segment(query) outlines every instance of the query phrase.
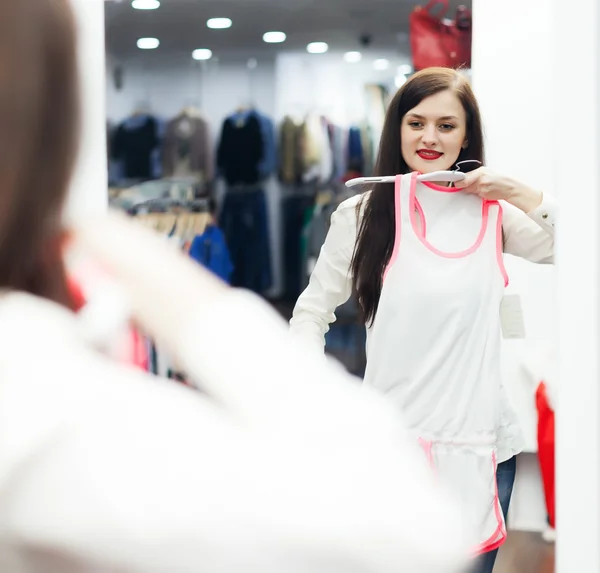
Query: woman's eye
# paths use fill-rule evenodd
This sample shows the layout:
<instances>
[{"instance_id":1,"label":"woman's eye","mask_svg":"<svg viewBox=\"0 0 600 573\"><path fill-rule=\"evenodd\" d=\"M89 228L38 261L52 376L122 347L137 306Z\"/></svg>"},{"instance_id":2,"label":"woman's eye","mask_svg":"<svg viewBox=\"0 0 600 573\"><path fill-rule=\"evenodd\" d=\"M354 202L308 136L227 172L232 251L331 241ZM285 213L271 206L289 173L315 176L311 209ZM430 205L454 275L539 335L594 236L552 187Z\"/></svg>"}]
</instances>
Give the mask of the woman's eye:
<instances>
[{"instance_id":1,"label":"woman's eye","mask_svg":"<svg viewBox=\"0 0 600 573\"><path fill-rule=\"evenodd\" d=\"M454 125L450 124L441 124L440 127L441 129L446 130L450 130L454 129Z\"/></svg>"},{"instance_id":2,"label":"woman's eye","mask_svg":"<svg viewBox=\"0 0 600 573\"><path fill-rule=\"evenodd\" d=\"M416 121L411 121L413 122L409 122L409 126L416 129L422 127L422 125L421 123Z\"/></svg>"}]
</instances>

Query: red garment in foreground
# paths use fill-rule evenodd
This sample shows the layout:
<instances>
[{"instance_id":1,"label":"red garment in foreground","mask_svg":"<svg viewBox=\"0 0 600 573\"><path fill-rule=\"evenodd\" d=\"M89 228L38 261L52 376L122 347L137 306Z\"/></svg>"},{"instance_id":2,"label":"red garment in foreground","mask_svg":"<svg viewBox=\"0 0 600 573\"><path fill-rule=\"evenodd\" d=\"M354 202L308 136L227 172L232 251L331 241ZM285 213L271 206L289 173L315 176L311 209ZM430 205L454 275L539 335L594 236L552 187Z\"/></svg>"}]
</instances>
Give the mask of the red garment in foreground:
<instances>
[{"instance_id":1,"label":"red garment in foreground","mask_svg":"<svg viewBox=\"0 0 600 573\"><path fill-rule=\"evenodd\" d=\"M551 406L548 398L546 384L542 381L538 387L536 393L536 405L538 413L538 454L545 496L547 511L549 518L549 524L552 528L556 528L555 519L555 414Z\"/></svg>"},{"instance_id":2,"label":"red garment in foreground","mask_svg":"<svg viewBox=\"0 0 600 573\"><path fill-rule=\"evenodd\" d=\"M143 336L135 328L131 327L124 341L123 346L119 348L117 359L121 362L135 366L147 371L149 370L149 358ZM68 277L68 285L73 301L73 306L75 311L79 311L86 303L86 297L80 284L74 277Z\"/></svg>"}]
</instances>

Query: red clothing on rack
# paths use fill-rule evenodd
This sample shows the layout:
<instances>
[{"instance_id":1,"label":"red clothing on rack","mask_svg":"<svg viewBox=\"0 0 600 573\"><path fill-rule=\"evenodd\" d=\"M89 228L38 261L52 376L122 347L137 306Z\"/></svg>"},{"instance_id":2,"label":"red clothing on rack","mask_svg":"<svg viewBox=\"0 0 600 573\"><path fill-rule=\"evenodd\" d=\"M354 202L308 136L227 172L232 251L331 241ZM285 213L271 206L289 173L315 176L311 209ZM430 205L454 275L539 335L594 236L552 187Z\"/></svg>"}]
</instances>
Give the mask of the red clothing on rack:
<instances>
[{"instance_id":1,"label":"red clothing on rack","mask_svg":"<svg viewBox=\"0 0 600 573\"><path fill-rule=\"evenodd\" d=\"M546 384L542 381L538 386L536 393L536 405L538 413L538 426L537 430L538 444L538 455L542 477L549 523L552 528L556 528L555 519L555 414L548 398Z\"/></svg>"}]
</instances>

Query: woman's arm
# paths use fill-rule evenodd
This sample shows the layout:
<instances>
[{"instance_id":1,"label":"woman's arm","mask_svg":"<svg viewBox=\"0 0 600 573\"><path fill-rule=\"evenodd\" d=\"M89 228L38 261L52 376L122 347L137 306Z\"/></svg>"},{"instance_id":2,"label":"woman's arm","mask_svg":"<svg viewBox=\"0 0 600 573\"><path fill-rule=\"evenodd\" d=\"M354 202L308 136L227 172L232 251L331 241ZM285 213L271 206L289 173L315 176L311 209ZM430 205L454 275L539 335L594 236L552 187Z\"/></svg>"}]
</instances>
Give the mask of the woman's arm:
<instances>
[{"instance_id":1,"label":"woman's arm","mask_svg":"<svg viewBox=\"0 0 600 573\"><path fill-rule=\"evenodd\" d=\"M520 257L536 263L554 263L554 230L557 211L556 203L550 195L528 186L512 178L498 174L484 166L467 174L465 180L455 184L464 191L462 192L475 194L488 201L502 201L503 209L503 227L505 243L504 248L506 253Z\"/></svg>"},{"instance_id":2,"label":"woman's arm","mask_svg":"<svg viewBox=\"0 0 600 573\"><path fill-rule=\"evenodd\" d=\"M531 211L525 212L514 205L503 201L503 225L505 241L504 249L506 253L523 258L532 262L548 264L554 263L554 235L557 212L556 202L549 194L544 193L541 203Z\"/></svg>"},{"instance_id":3,"label":"woman's arm","mask_svg":"<svg viewBox=\"0 0 600 573\"><path fill-rule=\"evenodd\" d=\"M203 568L234 573L245 571L335 573L349 570L391 573L401 564L413 573L462 571L466 532L460 511L435 482L417 445L404 433L397 411L379 396L358 384L341 368L298 346L275 311L255 295L229 288L157 239L123 221L88 223L77 237L90 254L105 266L130 303L133 317L204 390L202 394L121 366L101 357L82 341L79 318L52 303L17 293L0 298L0 342L4 358L0 363L0 434L2 441L0 464L0 532L6 543L13 541L26 557L41 548L83 564L146 573L194 573Z\"/></svg>"},{"instance_id":4,"label":"woman's arm","mask_svg":"<svg viewBox=\"0 0 600 573\"><path fill-rule=\"evenodd\" d=\"M324 337L329 328L329 324L335 321L335 309L347 301L351 293L351 285L350 266L355 244L357 231L357 220L356 207L361 196L357 195L340 204L332 216L330 228L307 287L300 296L295 306L290 324L290 328L292 335L321 350L325 343Z\"/></svg>"}]
</instances>

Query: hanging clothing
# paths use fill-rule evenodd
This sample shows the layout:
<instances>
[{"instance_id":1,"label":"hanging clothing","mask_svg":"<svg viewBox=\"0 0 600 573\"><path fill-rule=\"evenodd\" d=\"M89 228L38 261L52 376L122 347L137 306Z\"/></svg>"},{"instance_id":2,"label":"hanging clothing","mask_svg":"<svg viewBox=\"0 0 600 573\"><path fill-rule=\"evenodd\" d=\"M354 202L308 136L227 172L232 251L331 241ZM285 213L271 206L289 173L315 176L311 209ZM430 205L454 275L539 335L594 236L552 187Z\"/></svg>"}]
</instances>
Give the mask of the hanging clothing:
<instances>
[{"instance_id":1,"label":"hanging clothing","mask_svg":"<svg viewBox=\"0 0 600 573\"><path fill-rule=\"evenodd\" d=\"M159 143L160 130L158 122L155 118L149 115L136 115L122 122L117 129L114 135L111 147L112 158L122 163L122 177L128 179L150 179L157 176L152 156Z\"/></svg>"},{"instance_id":2,"label":"hanging clothing","mask_svg":"<svg viewBox=\"0 0 600 573\"><path fill-rule=\"evenodd\" d=\"M167 124L162 150L163 169L166 177L180 177L195 176L204 181L210 181L213 177L213 164L209 130L207 122L203 118L182 114Z\"/></svg>"},{"instance_id":3,"label":"hanging clothing","mask_svg":"<svg viewBox=\"0 0 600 573\"><path fill-rule=\"evenodd\" d=\"M259 172L262 179L266 179L277 171L278 160L277 155L277 148L275 138L275 131L274 124L271 118L255 110L250 111L259 120L263 142L263 157L259 164Z\"/></svg>"},{"instance_id":4,"label":"hanging clothing","mask_svg":"<svg viewBox=\"0 0 600 573\"><path fill-rule=\"evenodd\" d=\"M233 266L228 248L222 231L214 225L209 225L201 235L197 235L192 241L189 250L190 257L198 262L218 276L225 282L230 282Z\"/></svg>"},{"instance_id":5,"label":"hanging clothing","mask_svg":"<svg viewBox=\"0 0 600 573\"><path fill-rule=\"evenodd\" d=\"M300 183L303 169L301 149L304 125L296 123L291 117L286 116L282 122L280 127L279 140L280 160L279 167L279 178L282 183L289 184Z\"/></svg>"},{"instance_id":6,"label":"hanging clothing","mask_svg":"<svg viewBox=\"0 0 600 573\"><path fill-rule=\"evenodd\" d=\"M356 171L360 173L364 173L364 155L361 130L359 127L354 126L349 129L348 138L348 157L347 162L349 170Z\"/></svg>"},{"instance_id":7,"label":"hanging clothing","mask_svg":"<svg viewBox=\"0 0 600 573\"><path fill-rule=\"evenodd\" d=\"M404 413L409 430L420 443L434 471L462 502L476 538L474 552L478 554L493 550L505 541L506 529L498 497L496 481L497 453L496 449L501 379L500 351L501 335L499 308L508 279L502 257L502 210L499 203L483 201L477 196L460 193L458 189L419 182L415 173L397 177L395 186L396 232L393 253L385 273L377 315L367 334L367 366L363 382L387 395Z\"/></svg>"},{"instance_id":8,"label":"hanging clothing","mask_svg":"<svg viewBox=\"0 0 600 573\"><path fill-rule=\"evenodd\" d=\"M219 223L224 234L226 243L229 249L233 266L231 281L232 286L245 288L258 293L265 293L272 285L272 276L270 252L268 212L264 190L260 189L245 189L238 191L229 189L225 196Z\"/></svg>"},{"instance_id":9,"label":"hanging clothing","mask_svg":"<svg viewBox=\"0 0 600 573\"><path fill-rule=\"evenodd\" d=\"M546 382L540 382L537 388L535 396L538 416L537 433L538 455L543 486L549 526L554 529L556 528L555 493L555 414L550 401L548 388Z\"/></svg>"},{"instance_id":10,"label":"hanging clothing","mask_svg":"<svg viewBox=\"0 0 600 573\"><path fill-rule=\"evenodd\" d=\"M222 127L217 153L217 165L219 174L223 176L228 185L253 185L258 183L261 178L260 165L264 158L264 140L260 121L255 114L246 112L232 115L225 120Z\"/></svg>"},{"instance_id":11,"label":"hanging clothing","mask_svg":"<svg viewBox=\"0 0 600 573\"><path fill-rule=\"evenodd\" d=\"M303 277L306 271L303 254L303 235L307 224L306 219L306 213L314 208L315 194L298 193L285 198L282 202L283 236L284 291L282 296L283 300L292 302L296 301L302 289L303 283Z\"/></svg>"},{"instance_id":12,"label":"hanging clothing","mask_svg":"<svg viewBox=\"0 0 600 573\"><path fill-rule=\"evenodd\" d=\"M340 182L347 170L347 146L348 134L347 130L339 126L332 126L332 146L334 166L333 179Z\"/></svg>"},{"instance_id":13,"label":"hanging clothing","mask_svg":"<svg viewBox=\"0 0 600 573\"><path fill-rule=\"evenodd\" d=\"M363 122L360 127L360 133L363 162L362 171L365 176L371 176L373 172L376 158L373 144L372 129L367 122Z\"/></svg>"}]
</instances>

